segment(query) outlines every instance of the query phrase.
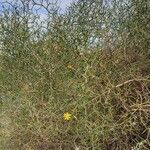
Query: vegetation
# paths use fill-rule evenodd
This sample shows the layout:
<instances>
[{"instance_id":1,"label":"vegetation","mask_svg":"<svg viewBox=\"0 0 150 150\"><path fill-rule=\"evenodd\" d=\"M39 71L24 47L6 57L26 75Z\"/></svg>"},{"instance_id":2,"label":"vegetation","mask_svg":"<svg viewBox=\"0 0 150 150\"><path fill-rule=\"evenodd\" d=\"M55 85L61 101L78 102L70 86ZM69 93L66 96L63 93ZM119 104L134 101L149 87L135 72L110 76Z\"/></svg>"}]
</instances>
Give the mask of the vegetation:
<instances>
[{"instance_id":1,"label":"vegetation","mask_svg":"<svg viewBox=\"0 0 150 150\"><path fill-rule=\"evenodd\" d=\"M60 149L67 150L149 150L150 146L150 51L150 0L79 0L73 3L65 12L61 12L57 1L37 0L13 0L12 2L6 1L0 3L0 99L1 97L0 106L1 110L0 115L0 149L5 150L58 150Z\"/></svg>"}]
</instances>

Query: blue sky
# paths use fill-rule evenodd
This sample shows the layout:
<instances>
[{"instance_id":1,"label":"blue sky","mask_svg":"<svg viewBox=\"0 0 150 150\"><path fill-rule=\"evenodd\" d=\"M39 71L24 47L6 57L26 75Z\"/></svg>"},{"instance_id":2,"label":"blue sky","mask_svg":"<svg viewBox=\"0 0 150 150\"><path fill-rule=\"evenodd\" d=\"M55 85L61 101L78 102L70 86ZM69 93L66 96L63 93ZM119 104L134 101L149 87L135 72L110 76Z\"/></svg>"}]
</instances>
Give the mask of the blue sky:
<instances>
[{"instance_id":1,"label":"blue sky","mask_svg":"<svg viewBox=\"0 0 150 150\"><path fill-rule=\"evenodd\" d=\"M60 5L61 10L62 12L65 11L66 7L70 6L70 5L74 0L58 0L58 2ZM0 0L0 2L3 2L6 1L6 0ZM13 0L7 0L8 2L12 2ZM1 8L1 5L0 5L0 8ZM14 0L15 1L15 0Z\"/></svg>"},{"instance_id":2,"label":"blue sky","mask_svg":"<svg viewBox=\"0 0 150 150\"><path fill-rule=\"evenodd\" d=\"M65 11L66 7L70 6L70 4L75 0L59 0L61 9L63 11Z\"/></svg>"}]
</instances>

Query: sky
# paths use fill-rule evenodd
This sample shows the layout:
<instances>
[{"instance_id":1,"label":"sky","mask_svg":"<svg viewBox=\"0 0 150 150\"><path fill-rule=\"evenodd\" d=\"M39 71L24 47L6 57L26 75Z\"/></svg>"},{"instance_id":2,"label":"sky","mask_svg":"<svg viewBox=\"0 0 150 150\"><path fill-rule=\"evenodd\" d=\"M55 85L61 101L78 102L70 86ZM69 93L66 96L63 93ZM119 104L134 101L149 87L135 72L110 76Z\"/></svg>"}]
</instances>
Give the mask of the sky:
<instances>
[{"instance_id":1,"label":"sky","mask_svg":"<svg viewBox=\"0 0 150 150\"><path fill-rule=\"evenodd\" d=\"M58 0L58 4L60 7L60 11L58 12L62 14L65 13L66 8L70 6L73 1L77 1L75 0ZM44 12L46 12L45 9L39 9L37 13L39 14L39 20L44 22L44 21L47 17L46 13ZM2 2L6 2L6 0L1 0L0 1L0 12L1 14L2 6ZM17 0L7 0L7 1L11 3L11 2L15 2ZM42 0L35 0L36 3L37 1L37 3L41 1ZM50 2L55 0L48 0ZM37 10L35 6L34 8L36 10ZM38 6L37 8L39 8Z\"/></svg>"},{"instance_id":2,"label":"sky","mask_svg":"<svg viewBox=\"0 0 150 150\"><path fill-rule=\"evenodd\" d=\"M71 5L70 4L75 0L58 0L58 4L60 4L61 12L64 12L67 7ZM0 3L5 2L3 1L7 1L5 0L0 0ZM9 2L16 1L14 0L7 0ZM0 10L1 8L1 4L0 5ZM38 3L38 0L34 0L37 1ZM48 0L50 1L52 0Z\"/></svg>"},{"instance_id":3,"label":"sky","mask_svg":"<svg viewBox=\"0 0 150 150\"><path fill-rule=\"evenodd\" d=\"M66 7L70 6L70 4L75 0L59 0L60 4L60 8L63 10L61 10L62 12L65 11Z\"/></svg>"}]
</instances>

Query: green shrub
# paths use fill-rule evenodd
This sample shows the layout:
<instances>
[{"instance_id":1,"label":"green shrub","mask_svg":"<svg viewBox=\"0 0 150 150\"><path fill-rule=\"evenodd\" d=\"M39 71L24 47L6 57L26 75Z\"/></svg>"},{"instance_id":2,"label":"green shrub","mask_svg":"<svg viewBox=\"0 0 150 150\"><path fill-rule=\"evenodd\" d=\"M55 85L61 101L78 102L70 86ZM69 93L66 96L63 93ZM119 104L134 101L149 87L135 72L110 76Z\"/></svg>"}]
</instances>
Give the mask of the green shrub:
<instances>
[{"instance_id":1,"label":"green shrub","mask_svg":"<svg viewBox=\"0 0 150 150\"><path fill-rule=\"evenodd\" d=\"M107 25L105 29L87 27L85 31L82 27L82 36L80 38L80 19L76 22L78 26L74 36L65 28L69 27L73 29L74 25L69 22L75 14L80 14L82 9L89 10L89 0L83 2L79 0L77 3L73 4L71 10L67 13L60 15L53 12L51 21L47 21L50 26L46 31L42 31L43 27L39 26L35 29L29 26L29 21L33 16L26 11L27 16L22 11L22 7L16 3L18 12L15 9L4 11L1 17L1 28L0 33L2 46L1 47L0 81L1 95L0 132L2 133L0 137L1 142L0 149L9 150L44 150L63 149L67 150L76 149L110 150L117 149L145 150L149 148L149 127L150 113L149 109L150 101L150 70L149 72L150 64L148 44L137 51L136 46L125 45L124 40L130 40L123 36L124 32L121 25L117 24L118 18L112 18L104 20L104 25ZM84 34L87 30L99 35L95 37L100 39L102 43L91 47L87 42L91 35ZM121 6L119 2L118 8L113 5L102 7L104 12L111 11L114 9L118 10ZM72 117L65 121L63 114L68 112ZM114 19L114 24L118 26L118 30L111 25L111 19ZM110 36L110 31L107 31L109 26L114 36ZM109 18L109 13L105 13L104 17ZM84 20L88 15L79 16ZM20 21L18 18L22 18L24 15L24 20ZM16 21L17 25L13 24L12 20ZM95 31L100 30L101 34L96 33ZM96 0L92 4L94 9ZM84 21L81 27L87 24ZM114 35L116 30L118 38ZM96 19L96 13L92 22ZM78 42L74 41L76 37ZM138 35L136 40L138 43Z\"/></svg>"}]
</instances>

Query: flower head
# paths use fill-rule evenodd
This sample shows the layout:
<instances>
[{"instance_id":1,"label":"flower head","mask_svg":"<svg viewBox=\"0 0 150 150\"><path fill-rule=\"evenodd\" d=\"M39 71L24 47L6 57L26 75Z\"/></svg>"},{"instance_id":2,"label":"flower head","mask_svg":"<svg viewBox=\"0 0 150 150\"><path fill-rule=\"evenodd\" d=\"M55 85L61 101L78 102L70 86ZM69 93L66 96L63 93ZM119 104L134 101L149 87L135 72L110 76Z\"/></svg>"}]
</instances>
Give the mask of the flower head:
<instances>
[{"instance_id":1,"label":"flower head","mask_svg":"<svg viewBox=\"0 0 150 150\"><path fill-rule=\"evenodd\" d=\"M71 119L72 115L70 113L66 112L65 114L64 112L64 120L70 121L69 120Z\"/></svg>"}]
</instances>

